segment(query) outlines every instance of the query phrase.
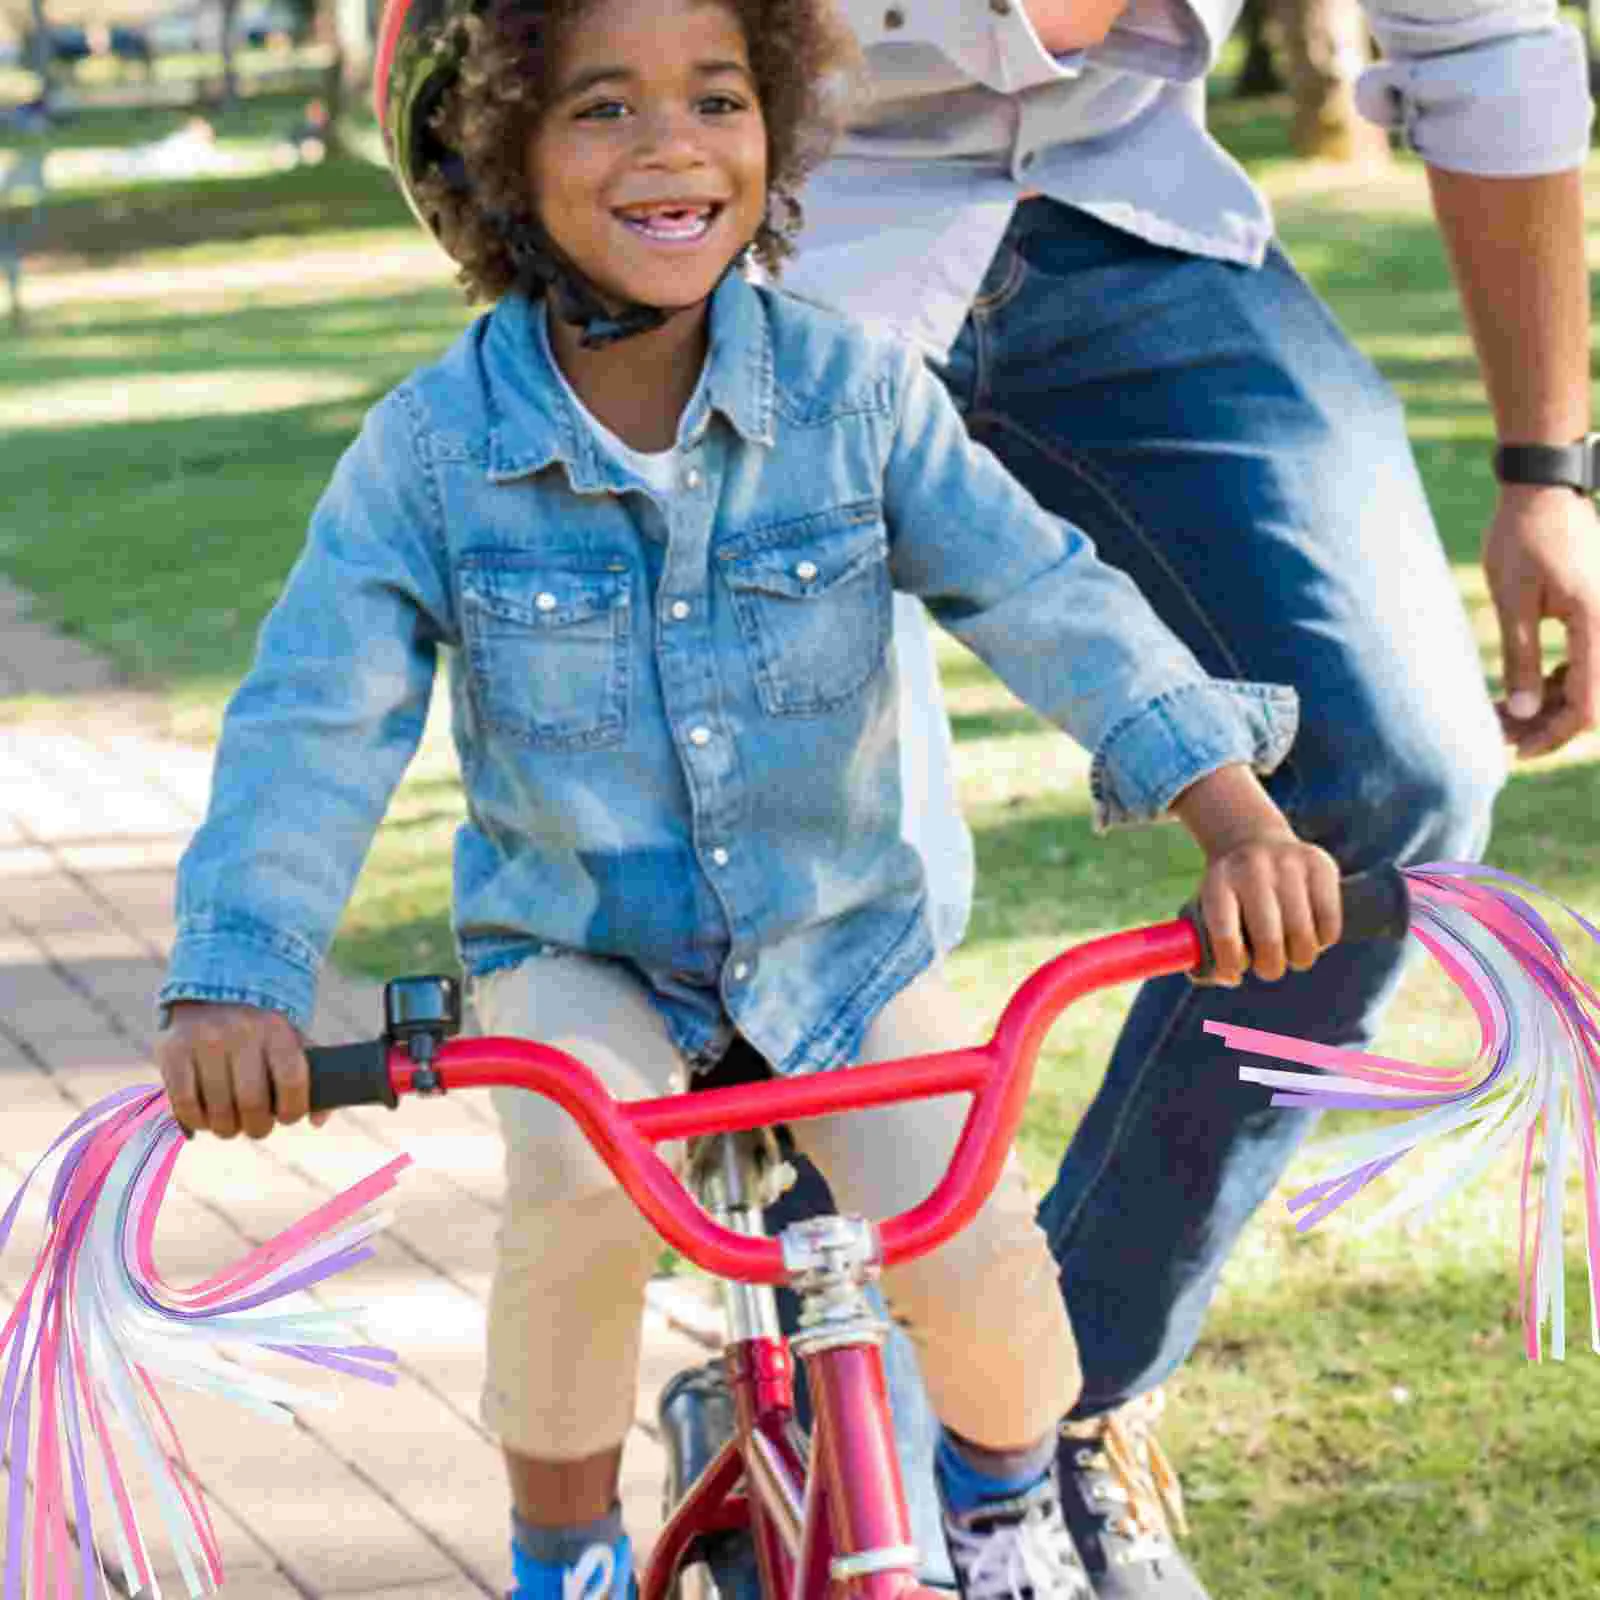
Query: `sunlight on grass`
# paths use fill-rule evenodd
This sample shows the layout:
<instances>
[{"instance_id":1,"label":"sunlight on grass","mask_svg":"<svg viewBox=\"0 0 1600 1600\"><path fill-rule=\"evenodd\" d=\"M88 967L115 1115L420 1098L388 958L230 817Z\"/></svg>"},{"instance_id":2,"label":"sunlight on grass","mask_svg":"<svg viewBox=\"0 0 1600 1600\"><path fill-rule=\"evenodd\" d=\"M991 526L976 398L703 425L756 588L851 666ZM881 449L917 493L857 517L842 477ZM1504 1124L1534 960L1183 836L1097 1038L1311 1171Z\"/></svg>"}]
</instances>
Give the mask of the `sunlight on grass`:
<instances>
[{"instance_id":1,"label":"sunlight on grass","mask_svg":"<svg viewBox=\"0 0 1600 1600\"><path fill-rule=\"evenodd\" d=\"M130 148L85 146L49 152L45 170L50 190L59 193L117 189L127 186L169 183L174 175L142 157L150 140ZM249 140L220 140L208 147L202 176L246 179L267 173L277 168L277 141L269 139Z\"/></svg>"},{"instance_id":2,"label":"sunlight on grass","mask_svg":"<svg viewBox=\"0 0 1600 1600\"><path fill-rule=\"evenodd\" d=\"M1494 439L1492 420L1480 413L1474 414L1464 410L1459 413L1435 416L1413 414L1408 422L1408 433L1413 440L1420 442L1439 440L1478 440L1491 447ZM1430 390L1430 399L1437 392Z\"/></svg>"},{"instance_id":3,"label":"sunlight on grass","mask_svg":"<svg viewBox=\"0 0 1600 1600\"><path fill-rule=\"evenodd\" d=\"M1471 378L1450 379L1448 369L1438 377L1394 380L1391 385L1413 415L1421 408L1435 409L1446 405L1454 408L1449 419L1431 419L1436 422L1448 420L1457 430L1453 433L1443 433L1444 437L1479 437L1482 431L1481 404L1481 383ZM1408 425L1408 432L1415 437L1421 436L1415 425Z\"/></svg>"},{"instance_id":4,"label":"sunlight on grass","mask_svg":"<svg viewBox=\"0 0 1600 1600\"><path fill-rule=\"evenodd\" d=\"M70 321L112 321L120 314L176 320L199 313L226 313L257 305L291 306L322 303L331 298L384 301L399 293L431 290L464 321L466 310L434 250L412 235L366 240L358 253L351 247L320 254L290 248L251 256L249 268L240 268L229 251L199 246L126 263L39 278L28 292L28 305L35 311L49 310Z\"/></svg>"},{"instance_id":5,"label":"sunlight on grass","mask_svg":"<svg viewBox=\"0 0 1600 1600\"><path fill-rule=\"evenodd\" d=\"M313 403L347 399L364 392L364 381L339 370L275 372L268 370L222 368L200 373L133 375L110 380L86 379L0 392L0 427L23 431L230 416L251 416Z\"/></svg>"},{"instance_id":6,"label":"sunlight on grass","mask_svg":"<svg viewBox=\"0 0 1600 1600\"><path fill-rule=\"evenodd\" d=\"M1475 355L1470 336L1463 331L1453 332L1376 334L1361 341L1364 352L1381 366L1392 361L1427 363L1474 363ZM1461 399L1476 407L1482 407L1483 395L1481 383L1473 382L1460 385Z\"/></svg>"}]
</instances>

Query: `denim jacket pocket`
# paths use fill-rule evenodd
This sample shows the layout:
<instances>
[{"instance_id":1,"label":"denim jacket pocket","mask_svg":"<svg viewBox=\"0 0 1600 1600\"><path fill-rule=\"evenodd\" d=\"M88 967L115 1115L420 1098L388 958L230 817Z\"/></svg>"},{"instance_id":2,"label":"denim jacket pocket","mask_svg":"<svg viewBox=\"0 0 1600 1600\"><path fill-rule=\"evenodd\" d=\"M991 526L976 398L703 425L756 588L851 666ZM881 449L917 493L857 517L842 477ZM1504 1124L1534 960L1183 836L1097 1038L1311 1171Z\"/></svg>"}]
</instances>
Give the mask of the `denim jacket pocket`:
<instances>
[{"instance_id":1,"label":"denim jacket pocket","mask_svg":"<svg viewBox=\"0 0 1600 1600\"><path fill-rule=\"evenodd\" d=\"M824 713L851 700L874 678L884 663L890 633L892 592L888 568L888 538L880 504L866 499L735 538L718 550L719 564L731 593L763 709L774 716L806 716Z\"/></svg>"},{"instance_id":2,"label":"denim jacket pocket","mask_svg":"<svg viewBox=\"0 0 1600 1600\"><path fill-rule=\"evenodd\" d=\"M563 561L535 555L523 558L497 554L489 559L465 557L461 571L463 630L474 697L486 725L540 749L594 749L621 741L628 721L631 576L626 563Z\"/></svg>"}]
</instances>

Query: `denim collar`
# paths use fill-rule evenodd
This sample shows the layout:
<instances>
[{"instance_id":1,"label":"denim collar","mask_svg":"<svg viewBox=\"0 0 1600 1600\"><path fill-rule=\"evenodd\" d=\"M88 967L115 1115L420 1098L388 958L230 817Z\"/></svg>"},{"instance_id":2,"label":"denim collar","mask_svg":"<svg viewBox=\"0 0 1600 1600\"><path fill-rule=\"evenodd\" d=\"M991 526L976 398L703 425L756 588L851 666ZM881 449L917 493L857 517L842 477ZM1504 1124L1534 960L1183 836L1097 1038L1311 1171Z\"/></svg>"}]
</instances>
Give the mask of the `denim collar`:
<instances>
[{"instance_id":1,"label":"denim collar","mask_svg":"<svg viewBox=\"0 0 1600 1600\"><path fill-rule=\"evenodd\" d=\"M510 294L492 312L483 348L483 367L491 419L487 477L498 484L529 476L558 461L565 466L576 492L614 492L620 487L615 470L572 405L558 377L548 339L543 304ZM774 355L767 308L760 294L736 268L725 276L711 297L708 370L704 387L680 426L680 440L694 441L704 432L710 410L718 411L748 442L773 445Z\"/></svg>"}]
</instances>

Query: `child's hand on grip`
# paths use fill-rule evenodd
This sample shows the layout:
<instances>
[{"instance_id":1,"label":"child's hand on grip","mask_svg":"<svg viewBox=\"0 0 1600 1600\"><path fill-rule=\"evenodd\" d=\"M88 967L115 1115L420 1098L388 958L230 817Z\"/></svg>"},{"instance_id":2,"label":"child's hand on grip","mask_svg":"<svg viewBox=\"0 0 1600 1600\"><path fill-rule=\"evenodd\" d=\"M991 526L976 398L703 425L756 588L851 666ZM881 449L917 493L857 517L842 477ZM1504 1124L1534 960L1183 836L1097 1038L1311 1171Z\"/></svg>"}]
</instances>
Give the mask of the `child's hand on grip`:
<instances>
[{"instance_id":1,"label":"child's hand on grip","mask_svg":"<svg viewBox=\"0 0 1600 1600\"><path fill-rule=\"evenodd\" d=\"M157 1038L155 1054L176 1120L188 1131L208 1130L226 1140L242 1131L255 1140L267 1137L275 1123L293 1124L309 1114L309 1070L297 1030L286 1017L274 1011L243 1005L196 1002L174 1002L168 1026ZM332 1112L310 1113L312 1126L321 1126Z\"/></svg>"},{"instance_id":2,"label":"child's hand on grip","mask_svg":"<svg viewBox=\"0 0 1600 1600\"><path fill-rule=\"evenodd\" d=\"M1304 971L1339 937L1341 921L1339 870L1327 852L1290 835L1241 843L1208 866L1198 896L1215 963L1214 976L1202 981L1236 987L1248 970L1265 981L1277 981L1287 970Z\"/></svg>"},{"instance_id":3,"label":"child's hand on grip","mask_svg":"<svg viewBox=\"0 0 1600 1600\"><path fill-rule=\"evenodd\" d=\"M1299 838L1249 768L1239 765L1220 769L1187 789L1171 807L1204 849L1208 863L1198 897L1215 964L1214 976L1202 981L1234 988L1249 971L1265 981L1277 981L1289 970L1309 970L1322 951L1338 941L1342 930L1340 867L1326 851Z\"/></svg>"}]
</instances>

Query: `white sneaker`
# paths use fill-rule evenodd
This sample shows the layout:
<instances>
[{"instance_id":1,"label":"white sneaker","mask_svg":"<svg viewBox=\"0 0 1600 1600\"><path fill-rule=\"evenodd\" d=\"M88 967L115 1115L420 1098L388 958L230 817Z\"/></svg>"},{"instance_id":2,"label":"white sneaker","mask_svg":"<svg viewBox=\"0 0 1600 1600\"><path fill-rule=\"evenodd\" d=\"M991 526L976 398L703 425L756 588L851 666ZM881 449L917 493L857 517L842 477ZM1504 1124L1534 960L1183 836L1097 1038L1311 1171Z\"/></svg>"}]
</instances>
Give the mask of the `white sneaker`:
<instances>
[{"instance_id":1,"label":"white sneaker","mask_svg":"<svg viewBox=\"0 0 1600 1600\"><path fill-rule=\"evenodd\" d=\"M1052 1472L1033 1488L1008 1499L988 1502L961 1514L944 1507L943 1527L962 1600L1093 1600L1094 1591L1066 1525Z\"/></svg>"}]
</instances>

